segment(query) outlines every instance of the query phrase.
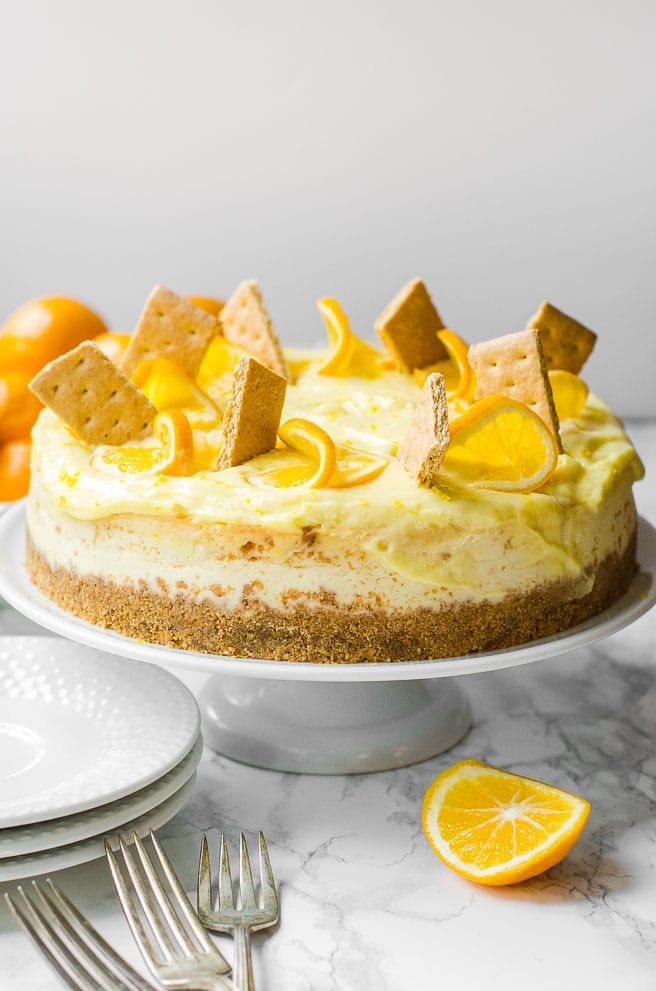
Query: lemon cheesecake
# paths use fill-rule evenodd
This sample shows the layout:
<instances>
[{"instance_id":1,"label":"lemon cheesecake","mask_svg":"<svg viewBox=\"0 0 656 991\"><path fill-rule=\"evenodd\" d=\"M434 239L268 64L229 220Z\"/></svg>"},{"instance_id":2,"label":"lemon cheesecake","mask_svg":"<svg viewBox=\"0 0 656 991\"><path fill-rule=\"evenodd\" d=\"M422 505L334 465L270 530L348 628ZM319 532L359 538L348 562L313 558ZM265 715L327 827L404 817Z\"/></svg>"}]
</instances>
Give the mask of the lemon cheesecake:
<instances>
[{"instance_id":1,"label":"lemon cheesecake","mask_svg":"<svg viewBox=\"0 0 656 991\"><path fill-rule=\"evenodd\" d=\"M352 335L336 308L337 327L324 350L279 349L280 402L278 435L264 452L226 461L226 421L234 417L236 369L249 349L227 339L219 327L196 368L183 370L169 355L147 355L129 379L152 404L155 426L118 443L91 442L56 408L44 409L35 427L27 515L27 568L34 584L63 609L90 622L140 640L221 655L318 662L400 661L454 656L506 647L563 631L603 610L627 589L636 566L636 514L631 490L643 469L618 417L570 371L552 378L558 432L527 405L496 390L491 397L477 397L473 380L485 378L474 358L450 331L439 330L447 349L430 367L408 371L399 360ZM443 394L446 437L439 461L425 478L414 466L419 412L429 384Z\"/></svg>"}]
</instances>

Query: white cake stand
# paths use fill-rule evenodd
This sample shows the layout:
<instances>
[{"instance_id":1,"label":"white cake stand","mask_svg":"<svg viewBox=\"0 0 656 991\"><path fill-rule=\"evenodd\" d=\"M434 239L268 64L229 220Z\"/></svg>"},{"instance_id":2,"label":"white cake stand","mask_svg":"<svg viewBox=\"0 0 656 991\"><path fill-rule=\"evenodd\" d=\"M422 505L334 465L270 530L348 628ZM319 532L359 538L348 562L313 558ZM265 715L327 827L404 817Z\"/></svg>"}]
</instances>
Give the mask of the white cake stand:
<instances>
[{"instance_id":1,"label":"white cake stand","mask_svg":"<svg viewBox=\"0 0 656 991\"><path fill-rule=\"evenodd\" d=\"M0 593L10 605L38 624L62 636L106 652L174 668L206 672L212 675L202 690L203 734L208 745L219 753L241 762L276 770L324 774L353 773L383 770L411 764L447 750L462 738L471 725L470 706L458 677L535 662L590 645L624 628L650 609L656 600L656 530L644 520L639 522L638 551L640 566L627 592L609 610L565 633L506 650L448 659L328 665L218 656L140 642L92 625L59 609L30 583L24 568L25 516L23 503L15 505L0 520Z\"/></svg>"}]
</instances>

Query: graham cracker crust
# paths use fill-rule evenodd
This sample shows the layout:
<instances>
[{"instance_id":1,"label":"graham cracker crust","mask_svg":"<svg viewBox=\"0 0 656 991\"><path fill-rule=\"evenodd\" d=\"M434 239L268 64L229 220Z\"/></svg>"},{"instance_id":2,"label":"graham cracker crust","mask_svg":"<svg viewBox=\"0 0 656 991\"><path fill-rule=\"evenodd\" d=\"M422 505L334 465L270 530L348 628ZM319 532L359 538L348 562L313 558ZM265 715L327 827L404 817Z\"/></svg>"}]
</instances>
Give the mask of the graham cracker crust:
<instances>
[{"instance_id":1,"label":"graham cracker crust","mask_svg":"<svg viewBox=\"0 0 656 991\"><path fill-rule=\"evenodd\" d=\"M239 611L223 612L209 601L197 602L182 593L167 594L166 587L157 592L143 584L116 584L96 576L86 576L64 568L51 568L27 534L26 565L32 582L59 607L89 622L139 640L204 653L297 662L350 663L365 661L404 661L455 656L506 648L564 631L604 610L625 592L636 569L636 532L623 554L609 556L599 565L592 590L582 598L572 599L573 583L560 581L520 594L508 595L499 602L468 603L390 612L375 607L340 609L326 595L326 601L299 601L287 610L277 611L257 600L256 592L246 596Z\"/></svg>"}]
</instances>

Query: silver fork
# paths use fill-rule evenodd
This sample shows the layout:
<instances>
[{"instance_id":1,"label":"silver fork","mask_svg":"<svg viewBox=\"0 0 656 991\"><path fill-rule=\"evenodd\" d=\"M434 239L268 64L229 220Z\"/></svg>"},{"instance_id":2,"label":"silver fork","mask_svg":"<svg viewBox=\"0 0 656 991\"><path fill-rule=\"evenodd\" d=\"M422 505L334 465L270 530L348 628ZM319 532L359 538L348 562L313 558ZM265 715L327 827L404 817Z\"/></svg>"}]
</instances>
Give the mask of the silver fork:
<instances>
[{"instance_id":1,"label":"silver fork","mask_svg":"<svg viewBox=\"0 0 656 991\"><path fill-rule=\"evenodd\" d=\"M66 984L75 991L156 991L153 985L148 982L114 951L67 897L56 886L51 880L46 879L47 891L36 881L32 881L33 897L28 896L22 886L18 886L16 899L6 892L5 899L15 920Z\"/></svg>"},{"instance_id":2,"label":"silver fork","mask_svg":"<svg viewBox=\"0 0 656 991\"><path fill-rule=\"evenodd\" d=\"M240 991L254 991L250 942L250 933L271 926L277 922L279 914L279 901L264 834L259 832L259 845L261 897L259 906L256 899L249 854L244 834L240 833L240 892L239 905L235 904L227 843L223 834L221 838L217 898L215 904L212 899L211 868L207 837L203 833L198 871L197 892L199 916L205 926L213 931L233 933L235 945L233 979Z\"/></svg>"},{"instance_id":3,"label":"silver fork","mask_svg":"<svg viewBox=\"0 0 656 991\"><path fill-rule=\"evenodd\" d=\"M149 969L166 989L198 989L202 991L237 991L227 975L231 968L203 927L156 836L151 830L150 837L160 870L167 882L168 890L140 838L133 833L132 839L140 864L140 869L123 836L118 839L128 877L127 881L111 845L105 844L106 857L117 894L130 929ZM149 927L152 939L148 936L145 923Z\"/></svg>"}]
</instances>

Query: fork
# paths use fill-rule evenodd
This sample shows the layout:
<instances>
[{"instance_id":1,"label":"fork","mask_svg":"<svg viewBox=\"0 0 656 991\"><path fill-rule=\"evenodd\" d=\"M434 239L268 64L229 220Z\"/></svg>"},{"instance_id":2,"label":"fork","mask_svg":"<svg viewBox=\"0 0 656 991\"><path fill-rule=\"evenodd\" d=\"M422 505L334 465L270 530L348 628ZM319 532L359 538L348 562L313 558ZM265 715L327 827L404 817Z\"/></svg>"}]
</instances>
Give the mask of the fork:
<instances>
[{"instance_id":1,"label":"fork","mask_svg":"<svg viewBox=\"0 0 656 991\"><path fill-rule=\"evenodd\" d=\"M233 933L235 946L233 972L233 980L240 991L254 991L250 933L271 926L277 922L279 914L279 901L264 834L259 831L259 848L261 891L261 904L257 905L249 855L245 837L242 831L240 835L240 890L239 905L235 905L228 850L225 835L221 836L217 898L215 905L212 900L210 857L207 838L203 833L198 871L197 890L198 909L201 922L212 931Z\"/></svg>"},{"instance_id":2,"label":"fork","mask_svg":"<svg viewBox=\"0 0 656 991\"><path fill-rule=\"evenodd\" d=\"M33 897L28 896L22 886L18 886L16 901L9 893L5 893L5 900L15 920L66 984L75 991L155 991L157 990L117 954L57 886L48 877L45 891L36 880L32 881Z\"/></svg>"},{"instance_id":3,"label":"fork","mask_svg":"<svg viewBox=\"0 0 656 991\"><path fill-rule=\"evenodd\" d=\"M237 991L228 975L230 967L201 924L166 854L154 833L150 831L150 838L160 870L168 883L168 891L141 839L134 833L131 838L140 863L141 871L123 836L118 838L120 849L129 880L125 876L109 843L105 843L106 858L118 897L128 924L145 961L152 974L168 989L198 989L202 991ZM153 940L147 934L145 922L150 929Z\"/></svg>"}]
</instances>

